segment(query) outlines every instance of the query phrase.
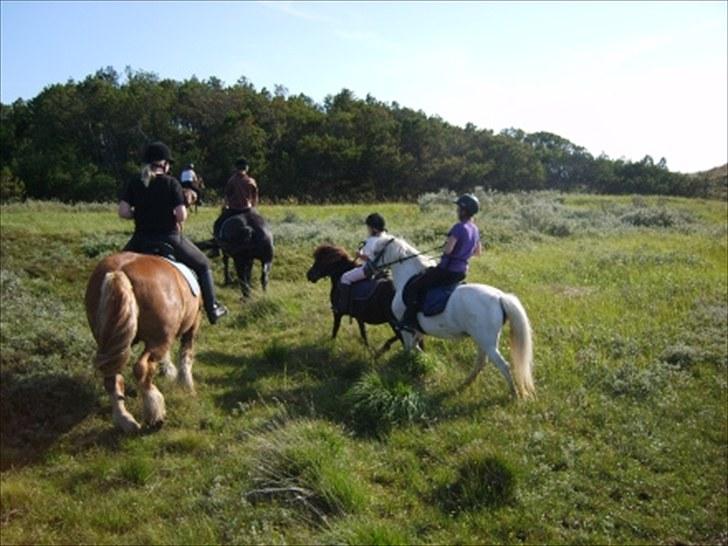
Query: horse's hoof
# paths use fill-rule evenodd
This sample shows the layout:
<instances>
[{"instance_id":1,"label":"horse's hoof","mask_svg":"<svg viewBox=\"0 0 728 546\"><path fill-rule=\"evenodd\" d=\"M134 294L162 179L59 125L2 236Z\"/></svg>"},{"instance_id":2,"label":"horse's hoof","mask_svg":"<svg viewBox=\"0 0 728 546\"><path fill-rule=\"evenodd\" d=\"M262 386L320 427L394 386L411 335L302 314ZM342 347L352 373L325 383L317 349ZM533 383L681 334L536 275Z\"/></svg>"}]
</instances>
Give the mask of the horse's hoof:
<instances>
[{"instance_id":1,"label":"horse's hoof","mask_svg":"<svg viewBox=\"0 0 728 546\"><path fill-rule=\"evenodd\" d=\"M163 422L166 416L166 411L164 397L153 385L151 388L144 393L144 421L150 426L156 426L160 423Z\"/></svg>"},{"instance_id":2,"label":"horse's hoof","mask_svg":"<svg viewBox=\"0 0 728 546\"><path fill-rule=\"evenodd\" d=\"M165 362L161 364L159 373L162 376L170 380L174 380L178 377L178 373L177 369L173 363L169 362Z\"/></svg>"},{"instance_id":3,"label":"horse's hoof","mask_svg":"<svg viewBox=\"0 0 728 546\"><path fill-rule=\"evenodd\" d=\"M125 433L135 433L141 430L141 425L130 415L114 415L113 421L115 425L119 428Z\"/></svg>"}]
</instances>

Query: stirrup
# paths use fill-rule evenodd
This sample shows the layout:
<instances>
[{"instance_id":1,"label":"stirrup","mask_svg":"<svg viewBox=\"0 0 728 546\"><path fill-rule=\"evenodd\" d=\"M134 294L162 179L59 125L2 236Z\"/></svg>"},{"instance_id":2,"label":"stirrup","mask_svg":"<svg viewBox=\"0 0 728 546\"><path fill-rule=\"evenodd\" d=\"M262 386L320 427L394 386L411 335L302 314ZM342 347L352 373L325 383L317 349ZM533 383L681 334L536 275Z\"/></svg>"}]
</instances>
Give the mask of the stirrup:
<instances>
[{"instance_id":1,"label":"stirrup","mask_svg":"<svg viewBox=\"0 0 728 546\"><path fill-rule=\"evenodd\" d=\"M412 325L401 321L395 324L395 329L400 332L405 331L413 335L421 333L417 326Z\"/></svg>"},{"instance_id":2,"label":"stirrup","mask_svg":"<svg viewBox=\"0 0 728 546\"><path fill-rule=\"evenodd\" d=\"M207 313L209 322L214 325L218 320L220 318L228 314L228 310L225 306L221 304L216 302L211 312Z\"/></svg>"}]
</instances>

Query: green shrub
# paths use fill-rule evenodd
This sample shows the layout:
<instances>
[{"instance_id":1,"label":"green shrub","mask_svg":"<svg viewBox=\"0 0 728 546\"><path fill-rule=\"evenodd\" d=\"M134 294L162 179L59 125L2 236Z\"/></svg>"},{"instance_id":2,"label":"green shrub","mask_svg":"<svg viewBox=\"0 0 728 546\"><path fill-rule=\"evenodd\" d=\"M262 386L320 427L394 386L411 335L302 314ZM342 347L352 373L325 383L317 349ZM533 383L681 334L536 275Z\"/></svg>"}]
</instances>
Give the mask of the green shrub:
<instances>
[{"instance_id":1,"label":"green shrub","mask_svg":"<svg viewBox=\"0 0 728 546\"><path fill-rule=\"evenodd\" d=\"M515 503L517 477L515 471L511 465L494 456L488 455L475 454L468 457L459 465L455 479L439 488L436 492L436 497L442 509L450 513L456 514L466 511L472 511L487 508L498 508Z\"/></svg>"},{"instance_id":2,"label":"green shrub","mask_svg":"<svg viewBox=\"0 0 728 546\"><path fill-rule=\"evenodd\" d=\"M13 174L9 167L5 166L0 171L0 203L7 203L21 201L25 195L25 184Z\"/></svg>"},{"instance_id":3,"label":"green shrub","mask_svg":"<svg viewBox=\"0 0 728 546\"><path fill-rule=\"evenodd\" d=\"M345 437L340 429L330 424L309 420L302 420L274 430L266 436L258 439L251 471L251 479L256 488L248 493L249 500L254 501L269 498L281 498L295 506L322 516L358 512L365 506L367 499L367 490L363 481L356 475Z\"/></svg>"},{"instance_id":4,"label":"green shrub","mask_svg":"<svg viewBox=\"0 0 728 546\"><path fill-rule=\"evenodd\" d=\"M423 394L419 389L412 385L409 379L402 375L396 374L384 375L378 372L370 372L357 382L345 395L345 401L349 405L352 424L357 432L367 434L387 434L395 424L414 423L425 419L427 407Z\"/></svg>"},{"instance_id":5,"label":"green shrub","mask_svg":"<svg viewBox=\"0 0 728 546\"><path fill-rule=\"evenodd\" d=\"M689 214L671 209L663 208L649 208L641 207L633 211L625 214L621 217L622 222L631 225L641 227L659 227L666 228L693 222L694 220Z\"/></svg>"}]
</instances>

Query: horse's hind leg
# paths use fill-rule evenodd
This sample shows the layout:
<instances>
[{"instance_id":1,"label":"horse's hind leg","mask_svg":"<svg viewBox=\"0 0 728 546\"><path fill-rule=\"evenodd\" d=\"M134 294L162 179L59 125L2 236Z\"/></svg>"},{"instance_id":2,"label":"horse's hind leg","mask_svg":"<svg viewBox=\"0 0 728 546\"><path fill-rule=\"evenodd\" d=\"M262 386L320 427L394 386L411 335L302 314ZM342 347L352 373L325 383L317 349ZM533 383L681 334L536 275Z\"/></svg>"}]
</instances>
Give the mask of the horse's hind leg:
<instances>
[{"instance_id":1,"label":"horse's hind leg","mask_svg":"<svg viewBox=\"0 0 728 546\"><path fill-rule=\"evenodd\" d=\"M364 345L369 348L369 344L365 324L363 320L357 318L358 328L359 326L360 335Z\"/></svg>"},{"instance_id":2,"label":"horse's hind leg","mask_svg":"<svg viewBox=\"0 0 728 546\"><path fill-rule=\"evenodd\" d=\"M487 351L488 358L499 370L507 382L511 394L515 397L517 396L509 366L499 351L496 344Z\"/></svg>"},{"instance_id":3,"label":"horse's hind leg","mask_svg":"<svg viewBox=\"0 0 728 546\"><path fill-rule=\"evenodd\" d=\"M267 291L267 287L269 283L270 276L270 272L272 267L272 262L266 262L262 264L261 281L262 289L265 293Z\"/></svg>"},{"instance_id":4,"label":"horse's hind leg","mask_svg":"<svg viewBox=\"0 0 728 546\"><path fill-rule=\"evenodd\" d=\"M127 433L137 431L141 428L139 424L125 407L125 390L124 379L122 375L118 374L106 375L104 378L104 385L105 389L111 398L112 406L112 417L113 423Z\"/></svg>"},{"instance_id":5,"label":"horse's hind leg","mask_svg":"<svg viewBox=\"0 0 728 546\"><path fill-rule=\"evenodd\" d=\"M168 347L161 351L150 351L147 347L134 366L134 373L143 395L144 421L151 426L160 425L164 420L166 415L165 402L162 394L152 382L156 366L153 358L161 360L168 351Z\"/></svg>"},{"instance_id":6,"label":"horse's hind leg","mask_svg":"<svg viewBox=\"0 0 728 546\"><path fill-rule=\"evenodd\" d=\"M235 261L236 270L238 275L243 297L247 298L250 297L252 288L251 283L253 260L251 259L236 258Z\"/></svg>"},{"instance_id":7,"label":"horse's hind leg","mask_svg":"<svg viewBox=\"0 0 728 546\"><path fill-rule=\"evenodd\" d=\"M181 336L181 343L179 367L179 373L177 379L180 385L194 394L194 383L192 373L192 368L194 353L194 342L197 331L199 327L200 322L199 317L193 326Z\"/></svg>"},{"instance_id":8,"label":"horse's hind leg","mask_svg":"<svg viewBox=\"0 0 728 546\"><path fill-rule=\"evenodd\" d=\"M223 251L223 258L224 280L224 286L229 286L232 282L229 265L230 258L228 254Z\"/></svg>"},{"instance_id":9,"label":"horse's hind leg","mask_svg":"<svg viewBox=\"0 0 728 546\"><path fill-rule=\"evenodd\" d=\"M461 389L468 387L475 379L485 366L486 362L486 354L483 349L479 348L475 367L463 383Z\"/></svg>"}]
</instances>

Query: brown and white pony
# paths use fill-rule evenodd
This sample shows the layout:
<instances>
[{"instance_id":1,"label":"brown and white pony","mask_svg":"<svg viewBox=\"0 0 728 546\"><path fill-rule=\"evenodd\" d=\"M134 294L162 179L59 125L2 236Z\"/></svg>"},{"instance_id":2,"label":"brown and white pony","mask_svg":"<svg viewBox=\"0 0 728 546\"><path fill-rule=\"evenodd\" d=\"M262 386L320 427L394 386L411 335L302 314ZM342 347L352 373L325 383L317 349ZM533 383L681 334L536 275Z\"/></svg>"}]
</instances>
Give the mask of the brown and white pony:
<instances>
[{"instance_id":1,"label":"brown and white pony","mask_svg":"<svg viewBox=\"0 0 728 546\"><path fill-rule=\"evenodd\" d=\"M138 431L141 427L125 406L124 379L120 372L130 357L132 344L144 342L144 350L134 366L133 371L143 396L144 421L151 426L161 425L165 417L164 397L152 382L158 363L162 363L169 376L177 375L178 383L190 391L194 391L192 368L194 339L200 324L201 297L194 295L182 274L172 265L160 257L129 252L121 252L104 258L96 267L89 280L85 296L87 317L98 348L95 358L95 365L104 378L104 385L111 398L113 422L126 432ZM170 361L170 351L176 338L182 338L178 373Z\"/></svg>"}]
</instances>

